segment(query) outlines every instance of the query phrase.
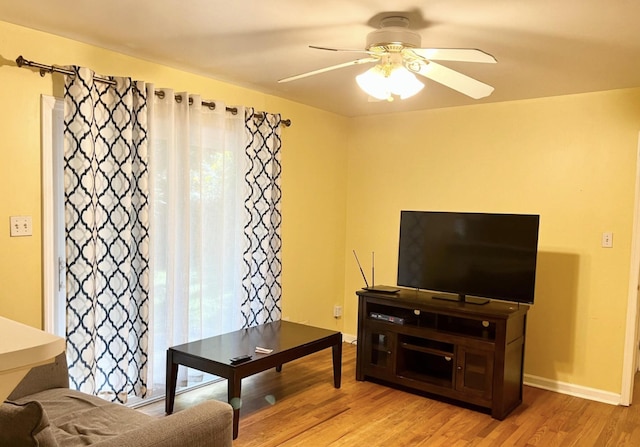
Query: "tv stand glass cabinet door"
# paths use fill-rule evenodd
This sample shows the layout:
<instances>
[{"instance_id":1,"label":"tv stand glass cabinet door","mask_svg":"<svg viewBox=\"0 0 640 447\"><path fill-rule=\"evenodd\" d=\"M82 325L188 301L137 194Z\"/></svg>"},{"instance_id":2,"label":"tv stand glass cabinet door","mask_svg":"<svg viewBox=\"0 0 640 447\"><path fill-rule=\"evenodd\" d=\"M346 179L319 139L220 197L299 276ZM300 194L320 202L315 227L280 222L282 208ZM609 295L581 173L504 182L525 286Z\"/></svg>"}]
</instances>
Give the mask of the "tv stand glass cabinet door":
<instances>
[{"instance_id":1,"label":"tv stand glass cabinet door","mask_svg":"<svg viewBox=\"0 0 640 447\"><path fill-rule=\"evenodd\" d=\"M458 347L457 354L456 389L465 393L474 394L490 402L492 395L493 369L494 359L493 351L485 351L474 348Z\"/></svg>"},{"instance_id":2,"label":"tv stand glass cabinet door","mask_svg":"<svg viewBox=\"0 0 640 447\"><path fill-rule=\"evenodd\" d=\"M367 333L367 338L365 344L369 347L366 351L366 360L367 368L376 371L378 375L392 377L394 355L396 334L392 332L374 329Z\"/></svg>"}]
</instances>

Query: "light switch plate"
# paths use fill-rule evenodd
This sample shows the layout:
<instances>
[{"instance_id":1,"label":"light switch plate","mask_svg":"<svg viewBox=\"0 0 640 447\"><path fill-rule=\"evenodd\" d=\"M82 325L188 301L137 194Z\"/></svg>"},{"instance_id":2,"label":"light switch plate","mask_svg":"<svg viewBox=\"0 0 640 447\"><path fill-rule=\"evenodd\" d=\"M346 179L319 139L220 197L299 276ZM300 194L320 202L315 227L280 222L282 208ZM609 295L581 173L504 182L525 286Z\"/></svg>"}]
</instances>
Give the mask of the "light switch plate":
<instances>
[{"instance_id":1,"label":"light switch plate","mask_svg":"<svg viewBox=\"0 0 640 447\"><path fill-rule=\"evenodd\" d=\"M10 216L10 233L11 237L32 236L32 216Z\"/></svg>"}]
</instances>

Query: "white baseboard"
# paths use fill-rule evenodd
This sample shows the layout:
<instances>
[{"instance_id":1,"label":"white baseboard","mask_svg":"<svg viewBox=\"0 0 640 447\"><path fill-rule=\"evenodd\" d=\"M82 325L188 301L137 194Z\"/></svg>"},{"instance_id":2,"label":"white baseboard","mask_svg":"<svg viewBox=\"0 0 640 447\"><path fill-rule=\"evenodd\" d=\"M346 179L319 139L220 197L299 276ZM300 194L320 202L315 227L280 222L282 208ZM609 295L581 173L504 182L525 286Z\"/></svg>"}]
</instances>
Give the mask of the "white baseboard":
<instances>
[{"instance_id":1,"label":"white baseboard","mask_svg":"<svg viewBox=\"0 0 640 447\"><path fill-rule=\"evenodd\" d=\"M621 395L615 393L573 384L552 380L534 375L524 374L524 384L530 386L556 392L608 404L617 405L621 405Z\"/></svg>"}]
</instances>

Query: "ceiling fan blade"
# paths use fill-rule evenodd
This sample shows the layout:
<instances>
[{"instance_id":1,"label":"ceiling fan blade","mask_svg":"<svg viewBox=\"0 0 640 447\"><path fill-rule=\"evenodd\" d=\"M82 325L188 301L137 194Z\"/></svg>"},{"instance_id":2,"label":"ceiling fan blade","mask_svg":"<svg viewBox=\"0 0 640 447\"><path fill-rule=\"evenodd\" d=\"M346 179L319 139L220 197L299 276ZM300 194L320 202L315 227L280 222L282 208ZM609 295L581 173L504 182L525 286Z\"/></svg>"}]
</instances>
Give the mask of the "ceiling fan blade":
<instances>
[{"instance_id":1,"label":"ceiling fan blade","mask_svg":"<svg viewBox=\"0 0 640 447\"><path fill-rule=\"evenodd\" d=\"M372 54L371 52L363 49L344 49L325 47L310 45L309 44L309 48L323 50L337 52L352 52L359 53Z\"/></svg>"},{"instance_id":2,"label":"ceiling fan blade","mask_svg":"<svg viewBox=\"0 0 640 447\"><path fill-rule=\"evenodd\" d=\"M495 88L456 71L433 62L419 64L421 65L418 71L412 70L419 74L475 99L480 99L489 96Z\"/></svg>"},{"instance_id":3,"label":"ceiling fan blade","mask_svg":"<svg viewBox=\"0 0 640 447\"><path fill-rule=\"evenodd\" d=\"M369 63L376 62L380 59L371 57L372 58L364 58L323 68L300 74L278 80L278 83L283 83L292 81L322 73L354 65L364 64Z\"/></svg>"},{"instance_id":4,"label":"ceiling fan blade","mask_svg":"<svg viewBox=\"0 0 640 447\"><path fill-rule=\"evenodd\" d=\"M465 62L490 63L497 63L495 57L490 54L478 49L464 48L460 49L450 48L452 49L434 48L410 48L408 50L423 58L430 60L458 61Z\"/></svg>"}]
</instances>

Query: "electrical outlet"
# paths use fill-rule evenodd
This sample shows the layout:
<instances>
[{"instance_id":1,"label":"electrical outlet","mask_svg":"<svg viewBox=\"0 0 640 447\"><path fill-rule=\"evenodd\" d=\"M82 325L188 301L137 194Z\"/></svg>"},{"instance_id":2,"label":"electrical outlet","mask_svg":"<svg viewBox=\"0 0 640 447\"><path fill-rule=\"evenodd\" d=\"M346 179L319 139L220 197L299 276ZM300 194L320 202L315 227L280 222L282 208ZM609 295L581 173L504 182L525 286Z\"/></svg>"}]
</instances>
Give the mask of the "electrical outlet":
<instances>
[{"instance_id":1,"label":"electrical outlet","mask_svg":"<svg viewBox=\"0 0 640 447\"><path fill-rule=\"evenodd\" d=\"M612 248L613 246L613 233L611 232L605 232L603 233L602 234L602 244L601 244L603 248Z\"/></svg>"},{"instance_id":2,"label":"electrical outlet","mask_svg":"<svg viewBox=\"0 0 640 447\"><path fill-rule=\"evenodd\" d=\"M333 314L334 318L338 318L342 316L342 306L336 305L334 305Z\"/></svg>"},{"instance_id":3,"label":"electrical outlet","mask_svg":"<svg viewBox=\"0 0 640 447\"><path fill-rule=\"evenodd\" d=\"M32 236L32 216L10 216L10 236L13 237Z\"/></svg>"}]
</instances>

